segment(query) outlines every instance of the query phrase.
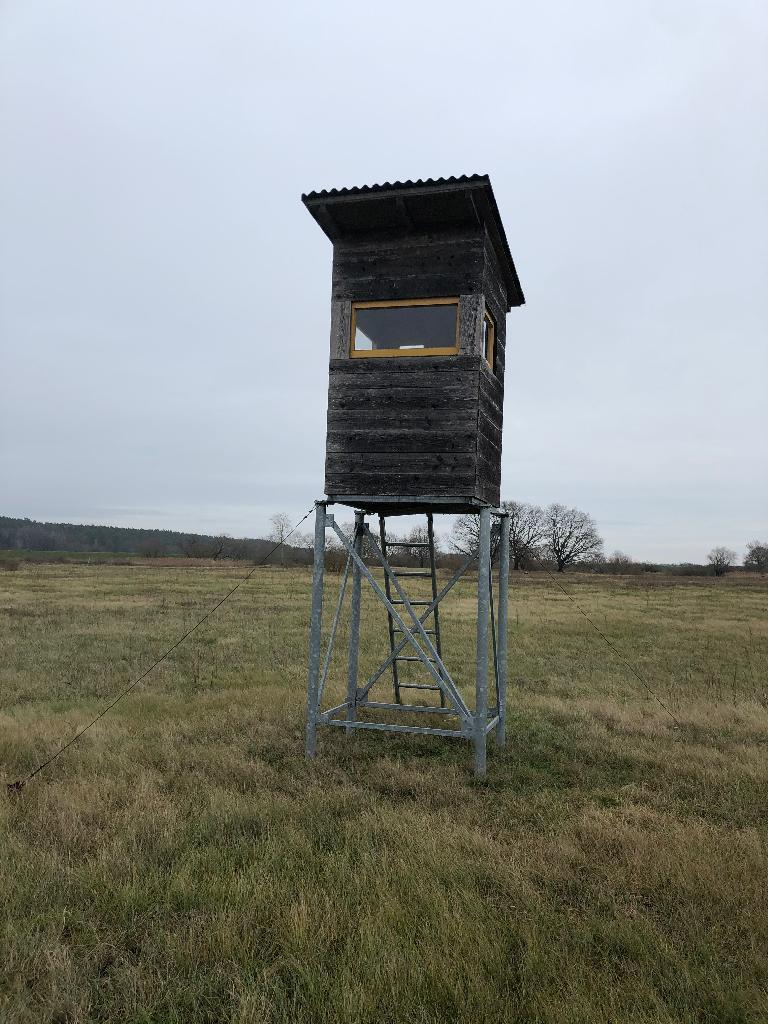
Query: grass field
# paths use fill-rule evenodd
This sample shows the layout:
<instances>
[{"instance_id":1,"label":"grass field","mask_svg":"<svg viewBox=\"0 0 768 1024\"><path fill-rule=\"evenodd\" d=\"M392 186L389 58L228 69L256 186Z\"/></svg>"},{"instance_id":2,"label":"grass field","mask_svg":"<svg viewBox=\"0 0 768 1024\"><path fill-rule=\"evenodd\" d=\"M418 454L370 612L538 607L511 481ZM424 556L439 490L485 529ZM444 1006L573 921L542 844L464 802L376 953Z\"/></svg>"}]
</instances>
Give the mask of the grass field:
<instances>
[{"instance_id":1,"label":"grass field","mask_svg":"<svg viewBox=\"0 0 768 1024\"><path fill-rule=\"evenodd\" d=\"M623 1022L768 1022L768 580L565 577L572 594L647 676L681 723L678 728L552 585L541 576L516 576L511 587L509 741L503 752L490 743L488 779L472 781L470 748L453 740L321 730L316 764L302 757L309 572L269 568L260 571L151 677L15 799L0 799L0 1020L7 1024L107 1021L133 1024L399 1022ZM52 752L231 585L243 567L28 566L0 574L0 775L11 782ZM450 604L446 660L467 683L473 658L471 588L466 587ZM386 649L383 614L365 597L362 672Z\"/></svg>"}]
</instances>

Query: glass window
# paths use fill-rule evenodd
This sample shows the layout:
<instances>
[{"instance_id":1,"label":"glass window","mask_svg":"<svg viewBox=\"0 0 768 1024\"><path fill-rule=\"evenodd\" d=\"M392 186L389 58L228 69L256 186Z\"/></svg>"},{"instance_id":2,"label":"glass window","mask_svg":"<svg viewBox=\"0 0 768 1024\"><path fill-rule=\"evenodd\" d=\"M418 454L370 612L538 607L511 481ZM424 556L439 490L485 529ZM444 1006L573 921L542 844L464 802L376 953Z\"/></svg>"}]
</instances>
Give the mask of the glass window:
<instances>
[{"instance_id":1,"label":"glass window","mask_svg":"<svg viewBox=\"0 0 768 1024\"><path fill-rule=\"evenodd\" d=\"M485 312L483 320L483 350L484 356L491 370L495 372L495 323L490 313Z\"/></svg>"},{"instance_id":2,"label":"glass window","mask_svg":"<svg viewBox=\"0 0 768 1024\"><path fill-rule=\"evenodd\" d=\"M450 355L459 352L458 299L434 299L384 303L365 302L352 304L352 356L401 356Z\"/></svg>"}]
</instances>

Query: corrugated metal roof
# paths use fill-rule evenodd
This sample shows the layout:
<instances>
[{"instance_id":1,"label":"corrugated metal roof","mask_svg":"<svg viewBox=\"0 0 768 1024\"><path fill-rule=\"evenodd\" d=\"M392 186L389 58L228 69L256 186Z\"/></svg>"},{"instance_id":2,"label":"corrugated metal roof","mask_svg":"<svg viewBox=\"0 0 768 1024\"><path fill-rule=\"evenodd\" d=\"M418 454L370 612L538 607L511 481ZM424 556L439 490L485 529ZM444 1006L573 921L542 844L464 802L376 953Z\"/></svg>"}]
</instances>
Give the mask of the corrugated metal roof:
<instances>
[{"instance_id":1,"label":"corrugated metal roof","mask_svg":"<svg viewBox=\"0 0 768 1024\"><path fill-rule=\"evenodd\" d=\"M510 305L520 305L525 301L493 191L489 175L476 174L392 182L310 192L302 195L302 200L325 233L333 242L343 237L353 237L361 232L408 226L412 229L429 231L439 225L464 224L470 219L484 222L492 240L506 280ZM387 204L390 197L398 201L399 207Z\"/></svg>"},{"instance_id":2,"label":"corrugated metal roof","mask_svg":"<svg viewBox=\"0 0 768 1024\"><path fill-rule=\"evenodd\" d=\"M374 193L382 191L391 191L421 187L432 187L456 184L486 183L490 186L490 179L488 174L476 174L435 178L389 182L377 184L323 190L302 194L302 201Z\"/></svg>"}]
</instances>

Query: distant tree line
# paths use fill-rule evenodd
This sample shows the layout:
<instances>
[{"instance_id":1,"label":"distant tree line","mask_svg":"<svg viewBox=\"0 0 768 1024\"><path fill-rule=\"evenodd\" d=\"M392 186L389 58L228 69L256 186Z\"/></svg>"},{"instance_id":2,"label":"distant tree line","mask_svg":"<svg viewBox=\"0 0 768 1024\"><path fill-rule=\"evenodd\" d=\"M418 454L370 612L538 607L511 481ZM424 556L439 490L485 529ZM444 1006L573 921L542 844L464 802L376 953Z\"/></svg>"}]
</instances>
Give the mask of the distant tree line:
<instances>
[{"instance_id":1,"label":"distant tree line","mask_svg":"<svg viewBox=\"0 0 768 1024\"><path fill-rule=\"evenodd\" d=\"M217 535L194 534L167 530L153 530L107 526L52 523L6 517L0 517L0 549L13 551L64 552L123 555L128 554L149 558L176 557L254 561L264 558L274 546L274 542L267 539L233 538L223 534ZM295 562L307 562L307 554L303 547L304 538L296 538L300 543L285 550L281 559ZM275 552L274 559L281 560L280 554Z\"/></svg>"},{"instance_id":2,"label":"distant tree line","mask_svg":"<svg viewBox=\"0 0 768 1024\"><path fill-rule=\"evenodd\" d=\"M269 562L285 565L311 563L313 542L312 534L291 532L294 524L286 513L276 513L270 519L271 531L268 539L247 538L106 526L39 522L28 519L0 517L0 550L111 555L135 555L147 558L176 557L257 562L269 556ZM689 564L667 565L636 561L621 551L603 554L603 542L593 518L585 512L556 503L545 508L512 500L501 503L509 515L511 565L513 569L530 571L545 568L560 572L576 567L599 573L629 574L662 571L685 575L724 575L737 564L737 553L723 545L711 549L706 565ZM458 516L448 539L437 539L438 565L449 567L459 563L462 557L477 550L480 517L473 515ZM393 564L425 566L428 562L427 533L422 525L401 536L388 531L389 539L405 544L391 552ZM747 544L743 563L745 571L768 573L768 542L755 540ZM347 553L330 531L326 539L327 565L330 571L343 569ZM342 525L342 531L351 536L352 522ZM498 522L494 523L494 544L498 539Z\"/></svg>"}]
</instances>

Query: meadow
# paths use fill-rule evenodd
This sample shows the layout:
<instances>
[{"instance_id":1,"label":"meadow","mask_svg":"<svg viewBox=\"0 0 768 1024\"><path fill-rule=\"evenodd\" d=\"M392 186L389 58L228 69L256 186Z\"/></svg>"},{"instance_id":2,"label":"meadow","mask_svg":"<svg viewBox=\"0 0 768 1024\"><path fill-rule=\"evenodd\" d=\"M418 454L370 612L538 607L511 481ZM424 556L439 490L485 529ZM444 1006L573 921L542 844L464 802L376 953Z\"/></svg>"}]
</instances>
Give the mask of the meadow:
<instances>
[{"instance_id":1,"label":"meadow","mask_svg":"<svg viewBox=\"0 0 768 1024\"><path fill-rule=\"evenodd\" d=\"M457 740L320 730L317 762L302 758L310 571L260 568L229 602L119 705L15 798L0 798L0 1019L5 1024L224 1024L409 1024L523 1022L534 1024L764 1024L768 1019L768 579L733 575L722 579L565 576L569 592L640 670L675 716L675 723L544 575L513 574L510 597L508 744L503 751L490 742L488 779L473 781L471 748ZM243 574L242 565L26 565L0 573L0 778L9 783L30 770L82 726ZM445 605L446 661L466 685L473 665L472 588L467 583ZM362 673L386 650L385 617L364 590ZM329 699L342 690L343 631ZM328 607L339 578L329 577Z\"/></svg>"}]
</instances>

